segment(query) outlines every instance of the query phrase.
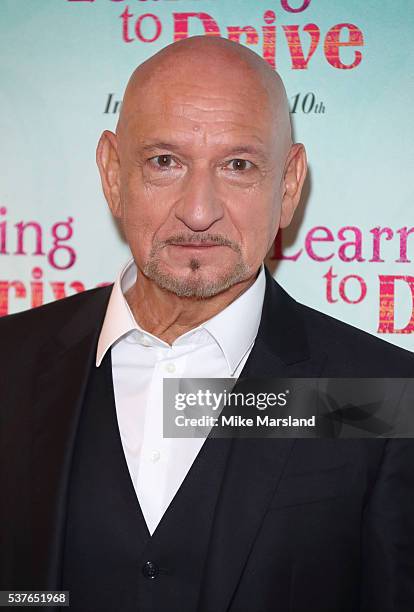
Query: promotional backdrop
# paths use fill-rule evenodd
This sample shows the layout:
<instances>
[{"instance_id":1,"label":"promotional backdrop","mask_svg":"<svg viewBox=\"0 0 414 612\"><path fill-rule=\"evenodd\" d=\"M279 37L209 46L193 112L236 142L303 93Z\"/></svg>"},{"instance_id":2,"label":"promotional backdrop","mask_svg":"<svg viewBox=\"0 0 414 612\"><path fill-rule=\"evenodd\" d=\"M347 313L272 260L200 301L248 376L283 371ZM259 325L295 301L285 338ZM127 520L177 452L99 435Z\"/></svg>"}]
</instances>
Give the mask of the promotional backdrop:
<instances>
[{"instance_id":1,"label":"promotional backdrop","mask_svg":"<svg viewBox=\"0 0 414 612\"><path fill-rule=\"evenodd\" d=\"M103 129L114 131L126 82L137 65L171 42L193 35L220 35L246 45L279 71L289 93L295 140L304 143L308 154L309 176L301 206L291 227L278 236L267 262L280 284L298 300L410 350L414 350L414 306L413 123L412 101L414 96L412 26L414 19L414 3L407 0L377 2L370 0L130 0L3 0L1 6L2 84L0 92L1 165L0 202L0 317L112 281L130 255L112 220L102 192L95 160L95 147Z\"/></svg>"}]
</instances>

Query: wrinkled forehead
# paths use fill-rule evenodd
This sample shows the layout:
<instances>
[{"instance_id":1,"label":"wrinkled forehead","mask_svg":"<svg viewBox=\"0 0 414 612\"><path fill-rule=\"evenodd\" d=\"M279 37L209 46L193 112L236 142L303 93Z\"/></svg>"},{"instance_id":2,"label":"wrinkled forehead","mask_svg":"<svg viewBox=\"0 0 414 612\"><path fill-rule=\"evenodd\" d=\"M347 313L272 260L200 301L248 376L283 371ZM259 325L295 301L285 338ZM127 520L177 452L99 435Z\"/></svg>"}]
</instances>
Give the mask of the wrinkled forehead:
<instances>
[{"instance_id":1,"label":"wrinkled forehead","mask_svg":"<svg viewBox=\"0 0 414 612\"><path fill-rule=\"evenodd\" d=\"M199 70L197 74L177 69L174 74L160 71L136 82L133 91L128 91L124 103L122 122L124 128L119 130L121 137L134 140L144 140L155 132L160 133L176 132L182 136L199 134L213 141L225 132L228 138L230 134L261 139L265 142L270 139L277 124L277 101L263 83L261 77L248 70L235 70L225 73L210 66Z\"/></svg>"}]
</instances>

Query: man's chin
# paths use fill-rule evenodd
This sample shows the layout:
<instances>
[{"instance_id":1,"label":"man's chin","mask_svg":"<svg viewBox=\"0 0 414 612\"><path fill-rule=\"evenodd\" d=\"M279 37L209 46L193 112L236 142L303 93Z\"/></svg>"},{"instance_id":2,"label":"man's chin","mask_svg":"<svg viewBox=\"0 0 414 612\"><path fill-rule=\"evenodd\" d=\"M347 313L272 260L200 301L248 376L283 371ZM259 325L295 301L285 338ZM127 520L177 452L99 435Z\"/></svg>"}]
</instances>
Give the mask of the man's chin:
<instances>
[{"instance_id":1,"label":"man's chin","mask_svg":"<svg viewBox=\"0 0 414 612\"><path fill-rule=\"evenodd\" d=\"M161 288L168 291L180 297L199 298L204 299L215 296L231 287L235 284L244 280L249 276L248 269L244 264L240 263L230 269L226 272L210 269L206 266L198 266L194 264L185 270L176 271L168 267L161 266L159 262L151 262L144 267L144 274Z\"/></svg>"}]
</instances>

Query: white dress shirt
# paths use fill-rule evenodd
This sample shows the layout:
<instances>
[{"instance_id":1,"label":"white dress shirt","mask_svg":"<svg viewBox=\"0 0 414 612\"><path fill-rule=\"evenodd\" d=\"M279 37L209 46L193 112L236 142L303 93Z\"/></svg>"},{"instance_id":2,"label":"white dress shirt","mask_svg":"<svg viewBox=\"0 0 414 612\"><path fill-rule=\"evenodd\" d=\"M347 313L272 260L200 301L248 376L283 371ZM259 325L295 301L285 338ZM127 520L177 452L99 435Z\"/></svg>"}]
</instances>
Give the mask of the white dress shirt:
<instances>
[{"instance_id":1,"label":"white dress shirt","mask_svg":"<svg viewBox=\"0 0 414 612\"><path fill-rule=\"evenodd\" d=\"M266 283L263 263L255 281L245 292L212 318L178 337L171 345L141 328L134 318L124 295L136 280L136 266L131 258L119 274L113 287L98 342L95 367L99 367L106 352L111 349L113 383L118 425L123 448L131 479L150 533L153 533L184 479L204 442L205 438L163 438L162 427L162 403L163 377L194 378L217 378L238 377L255 341L260 321Z\"/></svg>"}]
</instances>

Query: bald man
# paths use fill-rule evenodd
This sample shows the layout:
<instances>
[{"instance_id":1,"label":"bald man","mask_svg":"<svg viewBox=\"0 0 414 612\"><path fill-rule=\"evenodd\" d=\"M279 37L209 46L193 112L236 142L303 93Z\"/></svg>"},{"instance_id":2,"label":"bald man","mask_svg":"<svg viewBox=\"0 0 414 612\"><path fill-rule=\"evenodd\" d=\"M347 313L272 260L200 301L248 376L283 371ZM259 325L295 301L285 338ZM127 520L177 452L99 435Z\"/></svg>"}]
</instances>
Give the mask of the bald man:
<instances>
[{"instance_id":1,"label":"bald man","mask_svg":"<svg viewBox=\"0 0 414 612\"><path fill-rule=\"evenodd\" d=\"M131 256L112 286L93 290L0 320L2 344L1 429L1 589L70 591L70 609L77 612L405 612L414 610L414 444L410 439L198 438L162 438L162 387L164 378L204 378L413 377L413 355L294 301L273 278L263 263L279 229L289 225L299 200L307 169L304 145L292 143L288 104L281 79L259 56L241 45L220 38L197 36L168 46L135 69L127 87L116 133L104 131L98 144L97 159L105 197L129 244Z\"/></svg>"}]
</instances>

